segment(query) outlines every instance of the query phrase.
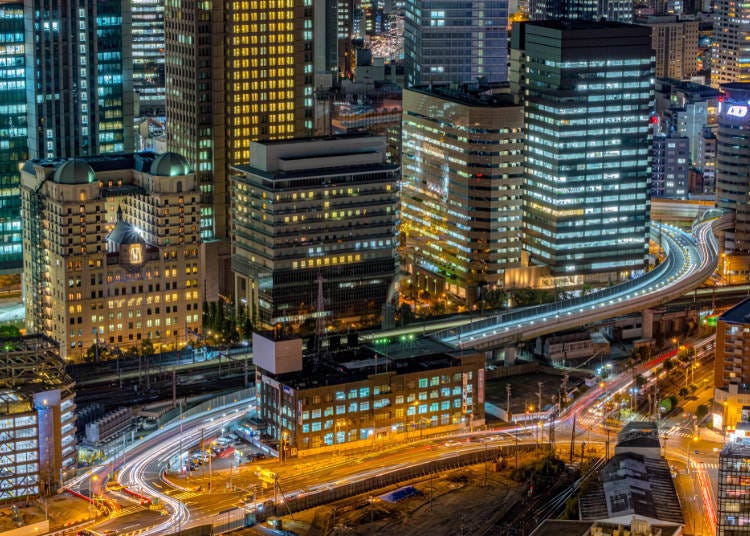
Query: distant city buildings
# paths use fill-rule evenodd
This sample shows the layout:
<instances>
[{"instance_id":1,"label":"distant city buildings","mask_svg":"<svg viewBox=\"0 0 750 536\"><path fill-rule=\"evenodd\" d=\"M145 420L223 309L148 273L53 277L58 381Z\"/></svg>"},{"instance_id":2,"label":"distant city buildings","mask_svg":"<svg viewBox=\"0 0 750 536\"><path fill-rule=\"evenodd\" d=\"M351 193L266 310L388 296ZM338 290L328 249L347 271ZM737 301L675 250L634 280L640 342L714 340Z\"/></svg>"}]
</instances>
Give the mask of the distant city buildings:
<instances>
[{"instance_id":1,"label":"distant city buildings","mask_svg":"<svg viewBox=\"0 0 750 536\"><path fill-rule=\"evenodd\" d=\"M652 47L656 55L655 74L657 78L671 78L677 80L683 80L696 74L699 48L699 20L681 20L678 16L650 16L636 22L649 26L652 30Z\"/></svg>"},{"instance_id":2,"label":"distant city buildings","mask_svg":"<svg viewBox=\"0 0 750 536\"><path fill-rule=\"evenodd\" d=\"M27 332L45 334L59 343L61 356L67 360L81 361L92 345L106 345L112 350L140 346L148 339L157 351L182 347L187 342L187 330L199 331L202 324L203 277L201 271L199 223L200 194L194 173L184 158L175 154L136 153L124 155L93 157L84 159L28 161L23 167L21 179L24 250L24 284Z\"/></svg>"},{"instance_id":3,"label":"distant city buildings","mask_svg":"<svg viewBox=\"0 0 750 536\"><path fill-rule=\"evenodd\" d=\"M750 18L750 4L733 0L716 0L712 3L714 20L713 29L713 39L711 51L711 85L716 88L724 84L739 82L750 82L750 62L746 60L750 55L750 26L747 22Z\"/></svg>"},{"instance_id":4,"label":"distant city buildings","mask_svg":"<svg viewBox=\"0 0 750 536\"><path fill-rule=\"evenodd\" d=\"M480 78L490 82L506 81L508 76L508 2L496 0L478 0L470 2L446 2L442 0L405 0L404 40L404 60L407 87L433 83L471 83Z\"/></svg>"},{"instance_id":5,"label":"distant city buildings","mask_svg":"<svg viewBox=\"0 0 750 536\"><path fill-rule=\"evenodd\" d=\"M343 136L271 142L252 142L250 164L234 166L232 176L232 267L235 277L236 303L248 307L258 324L264 327L322 321L326 327L334 322L357 323L380 316L398 272L398 261L396 257L399 184L399 166L385 162L385 139L376 136L350 135Z\"/></svg>"},{"instance_id":6,"label":"distant city buildings","mask_svg":"<svg viewBox=\"0 0 750 536\"><path fill-rule=\"evenodd\" d=\"M524 199L524 248L529 253L531 265L548 266L552 276L583 276L592 281L610 281L624 278L643 269L648 250L649 234L650 154L652 142L651 116L654 96L654 63L650 28L613 22L549 21L516 25L512 34L511 84L522 96L524 105L526 144L526 173Z\"/></svg>"},{"instance_id":7,"label":"distant city buildings","mask_svg":"<svg viewBox=\"0 0 750 536\"><path fill-rule=\"evenodd\" d=\"M523 177L523 111L510 94L495 94L433 86L432 88L405 90L403 100L401 225L405 241L405 262L415 287L428 292L435 297L446 292L458 301L471 307L480 300L482 291L503 286L506 269L521 266L521 196Z\"/></svg>"},{"instance_id":8,"label":"distant city buildings","mask_svg":"<svg viewBox=\"0 0 750 536\"><path fill-rule=\"evenodd\" d=\"M629 23L633 21L634 8L632 0L600 0L596 2L585 0L528 0L529 10L529 21L566 20L598 21L603 20Z\"/></svg>"},{"instance_id":9,"label":"distant city buildings","mask_svg":"<svg viewBox=\"0 0 750 536\"><path fill-rule=\"evenodd\" d=\"M660 135L654 137L653 150L651 192L651 197L661 197L685 199L688 193L689 151L689 139L685 137Z\"/></svg>"},{"instance_id":10,"label":"distant city buildings","mask_svg":"<svg viewBox=\"0 0 750 536\"><path fill-rule=\"evenodd\" d=\"M351 338L325 354L303 354L301 339L275 340L268 332L253 335L258 407L258 417L268 425L264 431L278 442L281 457L334 451L338 448L383 448L394 443L433 434L472 429L484 425L484 354L472 351L457 350L428 339L370 347L358 346Z\"/></svg>"},{"instance_id":11,"label":"distant city buildings","mask_svg":"<svg viewBox=\"0 0 750 536\"><path fill-rule=\"evenodd\" d=\"M77 459L76 446L76 411L74 381L65 371L65 365L58 352L57 344L43 336L35 335L26 337L0 340L0 445L0 501L16 501L36 496L52 495L63 486L64 481L76 476Z\"/></svg>"}]
</instances>

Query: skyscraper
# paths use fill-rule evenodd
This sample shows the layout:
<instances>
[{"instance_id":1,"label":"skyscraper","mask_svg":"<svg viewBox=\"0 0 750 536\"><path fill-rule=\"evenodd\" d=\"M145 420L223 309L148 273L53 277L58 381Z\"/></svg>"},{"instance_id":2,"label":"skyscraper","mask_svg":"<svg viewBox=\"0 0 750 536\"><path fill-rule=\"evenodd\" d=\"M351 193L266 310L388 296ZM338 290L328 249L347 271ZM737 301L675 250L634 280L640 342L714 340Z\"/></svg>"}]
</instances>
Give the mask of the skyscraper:
<instances>
[{"instance_id":1,"label":"skyscraper","mask_svg":"<svg viewBox=\"0 0 750 536\"><path fill-rule=\"evenodd\" d=\"M228 243L228 167L249 162L251 141L289 138L311 134L313 126L313 1L269 0L265 2L206 2L199 0L168 0L165 5L165 23L168 137L168 148L184 155L195 169L202 195L201 236L210 248L220 248L205 256L212 259L221 258L220 266L208 269L206 279L220 286L206 289L209 301L217 299L218 288L224 288L230 277Z\"/></svg>"},{"instance_id":2,"label":"skyscraper","mask_svg":"<svg viewBox=\"0 0 750 536\"><path fill-rule=\"evenodd\" d=\"M123 0L106 0L95 2L75 0L46 3L39 0L26 0L25 9L30 15L25 31L25 49L27 65L34 68L26 68L26 85L29 89L29 154L32 159L82 156L133 150L133 93L132 89L131 24L129 4Z\"/></svg>"},{"instance_id":3,"label":"skyscraper","mask_svg":"<svg viewBox=\"0 0 750 536\"><path fill-rule=\"evenodd\" d=\"M713 4L714 23L713 28L713 39L711 53L711 85L717 88L721 85L734 82L750 82L750 27L750 3L733 0L716 0Z\"/></svg>"},{"instance_id":4,"label":"skyscraper","mask_svg":"<svg viewBox=\"0 0 750 536\"><path fill-rule=\"evenodd\" d=\"M525 246L533 264L548 266L553 276L582 275L601 281L623 277L630 272L642 269L648 252L651 130L650 119L654 96L654 65L649 28L613 22L549 21L513 26L511 85L520 88L524 100L526 123L526 179L524 205Z\"/></svg>"},{"instance_id":5,"label":"skyscraper","mask_svg":"<svg viewBox=\"0 0 750 536\"><path fill-rule=\"evenodd\" d=\"M457 82L462 83L476 82L477 78L483 78L490 82L507 81L507 45L508 3L503 0L479 0L468 2L453 0L406 0L405 5L404 46L404 63L407 85L413 86L431 83Z\"/></svg>"},{"instance_id":6,"label":"skyscraper","mask_svg":"<svg viewBox=\"0 0 750 536\"><path fill-rule=\"evenodd\" d=\"M480 300L482 289L503 286L505 269L520 266L523 163L523 110L509 94L485 95L434 87L432 90L405 90L403 98L403 129L401 221L406 240L406 261L415 287L437 295L446 291L459 301L472 306Z\"/></svg>"},{"instance_id":7,"label":"skyscraper","mask_svg":"<svg viewBox=\"0 0 750 536\"><path fill-rule=\"evenodd\" d=\"M689 151L689 142L688 138L675 135L660 135L654 137L651 192L652 197L661 197L686 199L688 191Z\"/></svg>"},{"instance_id":8,"label":"skyscraper","mask_svg":"<svg viewBox=\"0 0 750 536\"><path fill-rule=\"evenodd\" d=\"M655 73L657 78L672 78L676 80L682 80L688 78L697 72L697 60L699 53L698 43L699 33L699 20L679 20L677 16L664 16L658 17L654 16L638 22L648 25L652 30L652 46L656 55L656 69Z\"/></svg>"},{"instance_id":9,"label":"skyscraper","mask_svg":"<svg viewBox=\"0 0 750 536\"><path fill-rule=\"evenodd\" d=\"M24 14L22 2L0 2L0 34L2 41L0 48L3 60L0 64L0 141L0 272L9 271L20 271L22 267L22 250L19 181L19 165L28 157L27 140L27 108L24 42Z\"/></svg>"},{"instance_id":10,"label":"skyscraper","mask_svg":"<svg viewBox=\"0 0 750 536\"><path fill-rule=\"evenodd\" d=\"M164 15L164 0L132 0L131 4L132 16L132 46L133 68L133 86L138 102L139 115L163 115L165 108L165 72Z\"/></svg>"}]
</instances>

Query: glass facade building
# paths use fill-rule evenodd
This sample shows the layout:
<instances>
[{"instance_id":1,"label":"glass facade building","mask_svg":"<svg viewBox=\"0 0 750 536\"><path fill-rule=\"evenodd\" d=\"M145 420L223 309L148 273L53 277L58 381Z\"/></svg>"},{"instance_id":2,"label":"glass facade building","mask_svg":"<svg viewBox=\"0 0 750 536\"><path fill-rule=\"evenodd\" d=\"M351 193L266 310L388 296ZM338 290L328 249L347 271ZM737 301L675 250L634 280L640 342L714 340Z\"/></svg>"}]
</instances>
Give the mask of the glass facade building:
<instances>
[{"instance_id":1,"label":"glass facade building","mask_svg":"<svg viewBox=\"0 0 750 536\"><path fill-rule=\"evenodd\" d=\"M735 227L733 231L728 231L725 236L725 249L730 253L735 251L750 254L750 207L747 202L750 188L750 83L733 83L720 86L725 94L719 105L716 156L716 201L718 207L735 213Z\"/></svg>"},{"instance_id":2,"label":"glass facade building","mask_svg":"<svg viewBox=\"0 0 750 536\"><path fill-rule=\"evenodd\" d=\"M35 67L26 70L26 84L29 89L29 156L34 159L43 158L49 159L92 155L113 152L131 151L133 144L133 106L130 8L120 0L93 2L82 0L58 0L51 2L28 0L26 8L32 16L27 21L25 47L27 65Z\"/></svg>"},{"instance_id":3,"label":"glass facade building","mask_svg":"<svg viewBox=\"0 0 750 536\"><path fill-rule=\"evenodd\" d=\"M549 266L552 276L599 274L590 278L604 281L628 276L631 272L643 269L648 251L649 234L652 127L650 117L654 104L654 62L649 28L613 22L598 23L549 21L523 24L513 30L511 83L522 90L525 105L526 153L526 179L524 203L524 223L525 243L532 264Z\"/></svg>"},{"instance_id":4,"label":"glass facade building","mask_svg":"<svg viewBox=\"0 0 750 536\"><path fill-rule=\"evenodd\" d=\"M510 95L484 95L434 87L430 90L405 90L403 98L401 223L406 242L406 262L416 287L435 294L447 292L470 307L477 302L482 287L502 287L506 268L520 266L523 165L523 110Z\"/></svg>"},{"instance_id":5,"label":"glass facade building","mask_svg":"<svg viewBox=\"0 0 750 536\"><path fill-rule=\"evenodd\" d=\"M131 3L132 17L133 86L139 102L140 115L160 115L164 113L165 101L165 72L164 13L164 0L134 0Z\"/></svg>"},{"instance_id":6,"label":"glass facade building","mask_svg":"<svg viewBox=\"0 0 750 536\"><path fill-rule=\"evenodd\" d=\"M0 59L0 272L20 271L22 267L22 248L20 202L20 182L19 166L28 158L27 137L27 117L23 2L0 2Z\"/></svg>"},{"instance_id":7,"label":"glass facade building","mask_svg":"<svg viewBox=\"0 0 750 536\"><path fill-rule=\"evenodd\" d=\"M463 83L475 82L480 77L492 82L507 80L508 40L508 2L504 0L406 0L405 5L404 38L404 63L407 86L413 86L432 83L458 82Z\"/></svg>"}]
</instances>

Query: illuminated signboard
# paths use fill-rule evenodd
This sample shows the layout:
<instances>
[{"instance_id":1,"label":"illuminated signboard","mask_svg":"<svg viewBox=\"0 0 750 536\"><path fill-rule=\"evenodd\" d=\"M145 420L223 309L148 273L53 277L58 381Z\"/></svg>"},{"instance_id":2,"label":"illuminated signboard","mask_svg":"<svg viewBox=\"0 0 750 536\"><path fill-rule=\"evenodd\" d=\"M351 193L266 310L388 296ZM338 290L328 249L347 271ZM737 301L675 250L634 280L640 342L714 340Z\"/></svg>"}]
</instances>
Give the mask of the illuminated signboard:
<instances>
[{"instance_id":1,"label":"illuminated signboard","mask_svg":"<svg viewBox=\"0 0 750 536\"><path fill-rule=\"evenodd\" d=\"M738 105L731 105L727 108L726 115L728 116L740 118L746 117L748 112L748 106Z\"/></svg>"}]
</instances>

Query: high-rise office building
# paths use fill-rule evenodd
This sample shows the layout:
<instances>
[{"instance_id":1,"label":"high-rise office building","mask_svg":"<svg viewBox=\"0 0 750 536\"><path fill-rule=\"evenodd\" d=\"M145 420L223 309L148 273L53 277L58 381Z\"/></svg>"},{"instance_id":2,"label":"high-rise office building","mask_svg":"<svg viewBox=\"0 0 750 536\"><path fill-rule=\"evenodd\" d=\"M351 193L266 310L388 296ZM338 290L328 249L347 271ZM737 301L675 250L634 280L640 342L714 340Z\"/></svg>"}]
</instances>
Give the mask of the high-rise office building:
<instances>
[{"instance_id":1,"label":"high-rise office building","mask_svg":"<svg viewBox=\"0 0 750 536\"><path fill-rule=\"evenodd\" d=\"M186 344L187 330L198 331L202 323L201 307L204 286L202 277L199 238L199 192L195 177L185 159L173 153L138 153L80 159L27 161L21 171L26 318L28 332L46 334L59 343L61 356L69 360L80 360L95 342L122 349L142 344L148 338L157 350L177 348Z\"/></svg>"},{"instance_id":2,"label":"high-rise office building","mask_svg":"<svg viewBox=\"0 0 750 536\"><path fill-rule=\"evenodd\" d=\"M531 21L558 20L584 20L589 21L602 20L624 22L633 22L633 0L601 0L597 1L585 0L529 0L529 17Z\"/></svg>"},{"instance_id":3,"label":"high-rise office building","mask_svg":"<svg viewBox=\"0 0 750 536\"><path fill-rule=\"evenodd\" d=\"M228 169L231 165L247 163L250 159L250 142L258 140L284 139L312 134L313 124L313 1L276 0L269 2L203 2L199 0L174 0L165 4L168 148L185 156L195 169L202 195L201 236L208 249L205 258L220 261L206 267L207 299L215 302L221 289L227 292L231 284L227 238L229 226Z\"/></svg>"},{"instance_id":4,"label":"high-rise office building","mask_svg":"<svg viewBox=\"0 0 750 536\"><path fill-rule=\"evenodd\" d=\"M20 271L22 267L22 251L19 186L19 165L28 158L27 137L27 107L24 41L24 17L23 2L2 2L0 6L0 35L3 41L0 47L4 61L0 65L0 142L0 273Z\"/></svg>"},{"instance_id":5,"label":"high-rise office building","mask_svg":"<svg viewBox=\"0 0 750 536\"><path fill-rule=\"evenodd\" d=\"M711 52L711 85L717 88L721 85L734 82L750 82L750 29L750 3L740 2L733 0L716 0L713 4L714 23L713 28L713 38Z\"/></svg>"},{"instance_id":6,"label":"high-rise office building","mask_svg":"<svg viewBox=\"0 0 750 536\"><path fill-rule=\"evenodd\" d=\"M671 78L677 80L682 80L693 76L697 71L699 24L699 20L681 20L676 16L653 16L637 21L652 28L652 45L656 58L656 64L655 73L657 78Z\"/></svg>"},{"instance_id":7,"label":"high-rise office building","mask_svg":"<svg viewBox=\"0 0 750 536\"><path fill-rule=\"evenodd\" d=\"M129 4L122 0L105 0L97 2L78 0L60 4L45 3L38 0L26 0L25 7L28 17L24 44L27 64L26 77L29 100L29 156L33 159L65 158L133 150L133 105L131 35L131 21Z\"/></svg>"},{"instance_id":8,"label":"high-rise office building","mask_svg":"<svg viewBox=\"0 0 750 536\"><path fill-rule=\"evenodd\" d=\"M716 187L716 176L717 140L714 133L710 128L705 128L701 137L700 141L697 165L697 169L702 175L702 193L709 194L714 194Z\"/></svg>"},{"instance_id":9,"label":"high-rise office building","mask_svg":"<svg viewBox=\"0 0 750 536\"><path fill-rule=\"evenodd\" d=\"M132 47L133 69L133 87L136 94L138 114L151 116L164 115L165 111L165 71L164 14L164 0L132 0L130 4L132 12Z\"/></svg>"},{"instance_id":10,"label":"high-rise office building","mask_svg":"<svg viewBox=\"0 0 750 536\"><path fill-rule=\"evenodd\" d=\"M689 154L689 138L672 135L668 136L660 135L654 137L653 146L652 178L651 185L651 196L683 199L687 198L688 188Z\"/></svg>"},{"instance_id":11,"label":"high-rise office building","mask_svg":"<svg viewBox=\"0 0 750 536\"><path fill-rule=\"evenodd\" d=\"M750 98L750 83L723 84L721 88L725 93L719 107L718 127L716 135L717 139L716 182L716 200L718 208L730 211L735 214L734 230L725 232L725 248L727 252L750 253L750 206L747 201L750 190Z\"/></svg>"},{"instance_id":12,"label":"high-rise office building","mask_svg":"<svg viewBox=\"0 0 750 536\"><path fill-rule=\"evenodd\" d=\"M406 238L406 263L417 287L436 295L446 292L459 301L471 307L480 300L482 288L503 287L505 269L520 266L523 165L523 111L510 94L485 95L435 87L431 90L405 90L403 95L401 224Z\"/></svg>"},{"instance_id":13,"label":"high-rise office building","mask_svg":"<svg viewBox=\"0 0 750 536\"><path fill-rule=\"evenodd\" d=\"M399 268L396 256L399 166L385 162L386 149L384 137L361 135L252 143L249 165L234 166L232 177L232 267L235 275L236 303L246 303L262 327L273 327L277 324L297 324L321 317L327 324L334 321L358 321L368 316L378 318Z\"/></svg>"},{"instance_id":14,"label":"high-rise office building","mask_svg":"<svg viewBox=\"0 0 750 536\"><path fill-rule=\"evenodd\" d=\"M404 38L404 63L407 86L413 86L432 83L471 83L482 77L490 82L507 81L508 2L498 0L480 0L469 2L437 0L407 0L405 7Z\"/></svg>"},{"instance_id":15,"label":"high-rise office building","mask_svg":"<svg viewBox=\"0 0 750 536\"><path fill-rule=\"evenodd\" d=\"M648 249L649 229L650 154L652 141L650 118L654 96L654 61L649 28L613 22L550 21L513 25L511 86L520 88L525 103L526 179L524 198L524 221L525 243L532 264L549 266L552 276L583 275L602 281L620 278L643 268Z\"/></svg>"}]
</instances>

